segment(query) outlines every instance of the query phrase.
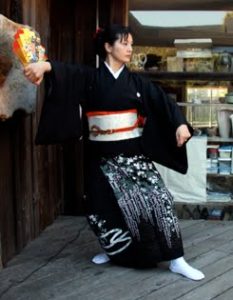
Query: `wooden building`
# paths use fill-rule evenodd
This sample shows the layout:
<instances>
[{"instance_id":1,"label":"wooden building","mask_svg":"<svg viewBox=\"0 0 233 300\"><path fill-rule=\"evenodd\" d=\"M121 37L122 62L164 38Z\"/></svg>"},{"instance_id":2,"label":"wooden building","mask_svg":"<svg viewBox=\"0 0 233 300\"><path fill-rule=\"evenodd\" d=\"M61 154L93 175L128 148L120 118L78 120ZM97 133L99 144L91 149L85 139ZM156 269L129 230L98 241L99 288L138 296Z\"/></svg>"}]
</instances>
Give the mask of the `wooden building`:
<instances>
[{"instance_id":1,"label":"wooden building","mask_svg":"<svg viewBox=\"0 0 233 300\"><path fill-rule=\"evenodd\" d=\"M0 209L0 267L5 264L31 240L38 236L45 227L53 222L59 214L80 215L84 213L83 168L83 153L81 143L76 141L56 146L35 146L34 140L43 100L43 87L39 87L37 95L37 108L35 113L27 115L23 112L17 111L12 118L4 122L0 122ZM50 59L60 60L68 62L79 62L91 65L95 65L96 58L92 46L92 37L97 27L112 23L121 23L136 22L130 17L128 21L128 10L193 10L233 10L232 4L227 0L176 0L155 1L151 0L64 0L0 0L0 13L18 23L30 25L39 32ZM144 39L149 45L153 36L149 28L138 25L135 35L136 40Z\"/></svg>"},{"instance_id":2,"label":"wooden building","mask_svg":"<svg viewBox=\"0 0 233 300\"><path fill-rule=\"evenodd\" d=\"M0 122L0 195L0 268L5 265L8 260L18 252L31 240L38 236L43 229L52 222L60 214L78 215L83 213L83 190L82 145L78 142L71 142L63 145L53 146L35 146L34 140L43 99L43 88L39 87L36 112L30 115L17 111L12 118L4 122ZM109 1L105 0L72 0L68 1L62 0L0 0L0 13L18 23L30 25L38 31L47 50L49 58L69 62L80 62L95 65L95 57L92 45L92 38L97 26L102 26L110 22L126 22L127 1L113 0Z\"/></svg>"}]
</instances>

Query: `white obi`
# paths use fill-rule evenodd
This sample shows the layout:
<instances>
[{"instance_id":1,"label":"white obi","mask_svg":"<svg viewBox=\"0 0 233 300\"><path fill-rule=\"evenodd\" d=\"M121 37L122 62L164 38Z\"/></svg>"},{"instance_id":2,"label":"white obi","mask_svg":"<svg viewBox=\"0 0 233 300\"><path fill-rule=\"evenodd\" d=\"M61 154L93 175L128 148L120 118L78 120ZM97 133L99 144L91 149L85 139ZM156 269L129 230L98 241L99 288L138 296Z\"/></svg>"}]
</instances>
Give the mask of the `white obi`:
<instances>
[{"instance_id":1,"label":"white obi","mask_svg":"<svg viewBox=\"0 0 233 300\"><path fill-rule=\"evenodd\" d=\"M144 120L143 116L139 116L136 109L130 109L132 110L116 111L100 111L88 112L87 114L89 133L89 139L93 141L113 141L124 140L139 137L142 135Z\"/></svg>"}]
</instances>

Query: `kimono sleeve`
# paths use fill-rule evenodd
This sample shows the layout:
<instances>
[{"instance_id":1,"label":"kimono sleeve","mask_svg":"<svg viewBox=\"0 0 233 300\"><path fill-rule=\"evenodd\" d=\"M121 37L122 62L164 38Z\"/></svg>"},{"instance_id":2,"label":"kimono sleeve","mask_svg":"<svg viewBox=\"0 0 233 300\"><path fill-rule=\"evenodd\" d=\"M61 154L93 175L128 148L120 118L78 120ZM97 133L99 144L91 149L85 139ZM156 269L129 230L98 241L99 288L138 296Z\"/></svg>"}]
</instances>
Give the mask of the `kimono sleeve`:
<instances>
[{"instance_id":1,"label":"kimono sleeve","mask_svg":"<svg viewBox=\"0 0 233 300\"><path fill-rule=\"evenodd\" d=\"M81 100L85 95L85 87L88 80L89 69L87 67L79 65L72 65L56 62L50 62L52 67L52 71L45 74L45 96L40 118L37 132L35 142L37 145L42 144L44 145L61 143L67 140L74 139L79 139L82 134L82 130L80 112L80 104Z\"/></svg>"},{"instance_id":2,"label":"kimono sleeve","mask_svg":"<svg viewBox=\"0 0 233 300\"><path fill-rule=\"evenodd\" d=\"M188 125L187 121L176 102L167 95L161 87L150 82L148 85L148 97L152 100L150 100L154 110L158 112L161 117L169 123L169 125L173 126L175 130L181 125L184 124Z\"/></svg>"},{"instance_id":3,"label":"kimono sleeve","mask_svg":"<svg viewBox=\"0 0 233 300\"><path fill-rule=\"evenodd\" d=\"M144 102L147 120L144 129L142 139L143 148L146 155L150 156L155 161L167 167L184 174L187 172L188 165L187 160L186 147L185 143L182 147L177 147L176 134L176 129L182 124L186 124L189 128L191 135L193 134L193 130L186 120L178 105L158 86L148 81L144 85Z\"/></svg>"}]
</instances>

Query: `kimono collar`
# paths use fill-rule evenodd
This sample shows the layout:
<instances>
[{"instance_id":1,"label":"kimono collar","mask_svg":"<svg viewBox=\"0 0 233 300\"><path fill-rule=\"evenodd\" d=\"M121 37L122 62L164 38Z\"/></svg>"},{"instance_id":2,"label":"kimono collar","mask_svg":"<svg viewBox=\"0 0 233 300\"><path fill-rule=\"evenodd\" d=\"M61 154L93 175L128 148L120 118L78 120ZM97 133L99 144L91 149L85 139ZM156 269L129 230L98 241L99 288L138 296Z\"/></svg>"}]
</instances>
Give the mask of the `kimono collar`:
<instances>
[{"instance_id":1,"label":"kimono collar","mask_svg":"<svg viewBox=\"0 0 233 300\"><path fill-rule=\"evenodd\" d=\"M106 61L104 61L105 64L108 69L115 79L117 79L123 70L125 66L124 64L118 71L114 72L110 66L108 65Z\"/></svg>"}]
</instances>

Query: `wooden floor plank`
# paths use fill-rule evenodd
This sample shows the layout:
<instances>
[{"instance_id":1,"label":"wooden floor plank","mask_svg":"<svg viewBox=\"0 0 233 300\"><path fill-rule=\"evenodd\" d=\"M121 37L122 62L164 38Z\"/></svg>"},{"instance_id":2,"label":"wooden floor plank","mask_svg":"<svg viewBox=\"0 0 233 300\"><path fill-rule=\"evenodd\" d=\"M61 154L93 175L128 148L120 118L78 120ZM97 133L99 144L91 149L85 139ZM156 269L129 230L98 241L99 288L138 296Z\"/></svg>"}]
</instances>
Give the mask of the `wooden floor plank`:
<instances>
[{"instance_id":1,"label":"wooden floor plank","mask_svg":"<svg viewBox=\"0 0 233 300\"><path fill-rule=\"evenodd\" d=\"M204 253L212 250L222 246L226 245L226 249L229 246L227 246L233 239L232 228L227 226L227 230L222 230L210 228L204 233L200 232L187 240L188 239L184 239L185 256L188 260L194 258L202 253Z\"/></svg>"},{"instance_id":2,"label":"wooden floor plank","mask_svg":"<svg viewBox=\"0 0 233 300\"><path fill-rule=\"evenodd\" d=\"M181 219L180 222L180 226L182 230L191 226L196 225L199 223L202 223L206 221L202 219L198 220L185 220Z\"/></svg>"},{"instance_id":3,"label":"wooden floor plank","mask_svg":"<svg viewBox=\"0 0 233 300\"><path fill-rule=\"evenodd\" d=\"M230 288L224 292L219 293L219 295L211 299L216 300L232 300L233 298L233 288Z\"/></svg>"},{"instance_id":4,"label":"wooden floor plank","mask_svg":"<svg viewBox=\"0 0 233 300\"><path fill-rule=\"evenodd\" d=\"M209 300L213 299L216 296L218 296L226 290L227 290L232 287L233 270L233 266L232 264L232 268L221 275L216 277L212 280L208 282L204 285L198 287L198 289L193 290L188 293L186 293L181 297L175 299L179 300L198 300L202 299Z\"/></svg>"},{"instance_id":5,"label":"wooden floor plank","mask_svg":"<svg viewBox=\"0 0 233 300\"><path fill-rule=\"evenodd\" d=\"M208 265L204 266L199 265L205 274L206 278L202 281L198 282L191 281L185 278L178 279L172 283L169 284L161 288L147 296L143 299L149 300L156 299L160 299L160 297L171 300L178 299L187 300L186 295L199 295L198 300L202 299L206 300L211 298L202 297L198 294L201 287L206 294L209 294L208 288L210 285L209 283L218 278L224 276L225 273L232 272L233 264L233 256L226 255L225 257L219 258L217 256L213 257L212 263L209 259ZM176 277L179 275L171 274ZM233 283L230 284L233 286Z\"/></svg>"},{"instance_id":6,"label":"wooden floor plank","mask_svg":"<svg viewBox=\"0 0 233 300\"><path fill-rule=\"evenodd\" d=\"M140 270L120 267L109 264L95 266L91 261L92 256L100 251L100 247L94 235L90 230L84 217L60 217L43 232L40 237L33 241L17 256L9 263L7 268L0 271L0 300L48 300L52 299L61 300L109 300L113 299L128 300L158 299L162 298L167 300L178 299L184 300L189 299L210 299L225 300L232 299L233 283L233 242L232 225L231 221L223 222L214 222L202 220L190 220L180 221L185 250L185 256L192 265L203 270L206 276L205 280L198 282L188 280L179 275L171 273L168 269L168 263L162 263L159 268ZM226 298L221 298L218 292Z\"/></svg>"},{"instance_id":7,"label":"wooden floor plank","mask_svg":"<svg viewBox=\"0 0 233 300\"><path fill-rule=\"evenodd\" d=\"M203 237L203 239L205 239L218 233L219 232L221 233L228 230L229 229L231 229L231 225L229 225L225 223L220 223L215 226L215 223L207 222L202 222L187 228L183 230L182 231L182 236L186 243L189 241L189 242L193 242L195 238Z\"/></svg>"}]
</instances>

